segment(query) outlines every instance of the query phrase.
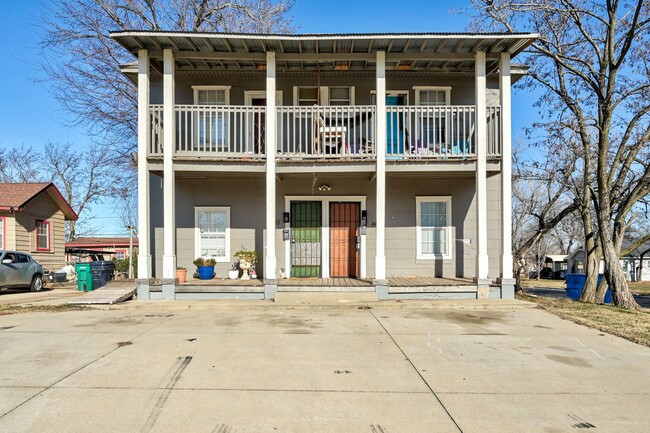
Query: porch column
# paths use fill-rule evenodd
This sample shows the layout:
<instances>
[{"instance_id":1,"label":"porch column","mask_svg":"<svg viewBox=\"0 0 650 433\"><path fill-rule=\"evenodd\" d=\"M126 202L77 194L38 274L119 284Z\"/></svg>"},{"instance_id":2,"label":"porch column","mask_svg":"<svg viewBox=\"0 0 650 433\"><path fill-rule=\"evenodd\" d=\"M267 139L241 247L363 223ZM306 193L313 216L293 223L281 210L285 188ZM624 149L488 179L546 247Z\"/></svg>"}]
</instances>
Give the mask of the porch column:
<instances>
[{"instance_id":1,"label":"porch column","mask_svg":"<svg viewBox=\"0 0 650 433\"><path fill-rule=\"evenodd\" d=\"M150 84L149 79L149 57L147 49L140 49L138 53L138 157L137 161L138 177L138 228L139 246L137 279L142 280L148 280L152 275L150 244L150 224L149 201L150 197L149 174L147 167L147 152L151 137L149 123ZM138 299L149 299L149 286L148 281L141 281L138 285Z\"/></svg>"},{"instance_id":2,"label":"porch column","mask_svg":"<svg viewBox=\"0 0 650 433\"><path fill-rule=\"evenodd\" d=\"M501 131L502 135L501 146L502 161L501 178L501 246L502 254L500 279L501 289L501 298L514 299L514 290L512 244L512 185L512 167L511 143L512 139L511 108L511 92L510 53L504 51L500 56L499 70Z\"/></svg>"},{"instance_id":3,"label":"porch column","mask_svg":"<svg viewBox=\"0 0 650 433\"><path fill-rule=\"evenodd\" d=\"M266 249L264 270L265 288L265 299L274 298L277 289L276 270L276 250L275 234L276 196L276 149L277 145L276 140L276 65L275 61L276 57L275 52L267 52L266 57L266 124L265 138L266 160Z\"/></svg>"},{"instance_id":4,"label":"porch column","mask_svg":"<svg viewBox=\"0 0 650 433\"><path fill-rule=\"evenodd\" d=\"M488 268L489 264L487 250L487 177L486 173L487 165L487 112L486 89L486 52L477 52L475 60L476 137L476 153L477 157L476 168L476 264L475 281L478 286L478 298L485 298L489 297L489 289Z\"/></svg>"},{"instance_id":5,"label":"porch column","mask_svg":"<svg viewBox=\"0 0 650 433\"><path fill-rule=\"evenodd\" d=\"M163 186L163 240L164 248L163 257L162 294L164 299L175 299L175 271L176 267L175 244L175 178L173 164L173 156L176 145L175 140L175 115L174 111L175 97L174 57L171 49L163 49L163 121L164 125L163 134L163 171L164 175Z\"/></svg>"},{"instance_id":6,"label":"porch column","mask_svg":"<svg viewBox=\"0 0 650 433\"><path fill-rule=\"evenodd\" d=\"M376 245L375 272L375 279L378 280L377 285L386 286L385 228L385 217L386 209L385 205L386 197L386 123L386 86L385 51L378 51L376 55L376 141L376 159L377 163L376 174Z\"/></svg>"}]
</instances>

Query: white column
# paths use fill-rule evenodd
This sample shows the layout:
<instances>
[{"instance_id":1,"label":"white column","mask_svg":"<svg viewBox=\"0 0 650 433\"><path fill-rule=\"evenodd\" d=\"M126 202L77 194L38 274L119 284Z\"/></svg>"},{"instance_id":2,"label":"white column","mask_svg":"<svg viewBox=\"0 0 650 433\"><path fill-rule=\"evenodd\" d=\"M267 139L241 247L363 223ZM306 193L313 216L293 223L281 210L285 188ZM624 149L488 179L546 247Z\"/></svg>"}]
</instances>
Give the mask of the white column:
<instances>
[{"instance_id":1,"label":"white column","mask_svg":"<svg viewBox=\"0 0 650 433\"><path fill-rule=\"evenodd\" d=\"M138 162L138 235L139 239L138 270L137 279L147 279L152 277L151 257L149 201L150 197L149 174L147 167L147 157L150 140L149 106L150 100L149 63L149 57L147 49L140 49L138 53Z\"/></svg>"},{"instance_id":2,"label":"white column","mask_svg":"<svg viewBox=\"0 0 650 433\"><path fill-rule=\"evenodd\" d=\"M265 138L266 160L266 242L265 268L264 279L276 279L276 241L275 237L276 193L276 150L277 146L276 139L276 75L275 52L267 52L266 58L267 62L266 75L266 131Z\"/></svg>"},{"instance_id":3,"label":"white column","mask_svg":"<svg viewBox=\"0 0 650 433\"><path fill-rule=\"evenodd\" d=\"M163 225L163 242L164 246L163 259L163 279L175 279L176 258L175 253L175 178L173 166L173 156L176 145L175 140L175 115L174 111L175 97L174 59L171 49L164 49L163 56L163 122L164 126L163 135L163 171L164 175L163 186Z\"/></svg>"},{"instance_id":4,"label":"white column","mask_svg":"<svg viewBox=\"0 0 650 433\"><path fill-rule=\"evenodd\" d=\"M511 183L512 169L511 140L512 142L511 105L511 86L510 63L510 54L506 52L500 54L499 76L500 84L500 107L502 140L501 149L502 147L501 216L502 260L501 279L513 279L512 235L512 188Z\"/></svg>"},{"instance_id":5,"label":"white column","mask_svg":"<svg viewBox=\"0 0 650 433\"><path fill-rule=\"evenodd\" d=\"M377 166L376 185L377 189L376 194L376 247L375 270L375 279L380 280L386 280L386 274L385 239L386 189L386 136L387 132L386 127L386 85L385 52L379 51L376 55L376 129L376 150Z\"/></svg>"},{"instance_id":6,"label":"white column","mask_svg":"<svg viewBox=\"0 0 650 433\"><path fill-rule=\"evenodd\" d=\"M485 283L488 277L487 230L487 189L486 185L487 181L486 171L487 167L487 112L486 89L486 56L485 52L477 52L475 63L476 121L476 152L477 156L476 171L476 272L476 278L479 283Z\"/></svg>"}]
</instances>

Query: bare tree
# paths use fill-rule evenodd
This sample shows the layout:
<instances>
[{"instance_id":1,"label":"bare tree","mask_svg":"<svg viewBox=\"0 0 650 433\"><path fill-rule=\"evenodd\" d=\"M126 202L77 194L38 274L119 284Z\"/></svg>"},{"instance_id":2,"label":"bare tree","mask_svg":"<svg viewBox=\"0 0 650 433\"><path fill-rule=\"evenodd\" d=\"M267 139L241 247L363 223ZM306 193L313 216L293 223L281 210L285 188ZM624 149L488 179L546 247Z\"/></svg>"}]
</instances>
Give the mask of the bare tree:
<instances>
[{"instance_id":1,"label":"bare tree","mask_svg":"<svg viewBox=\"0 0 650 433\"><path fill-rule=\"evenodd\" d=\"M122 173L113 166L108 148L94 145L81 149L71 144L48 143L42 153L32 148L21 146L0 154L0 182L53 182L80 218L78 222L69 221L66 228L66 240L72 240L79 235L78 228L87 224L85 210L92 205L111 198L125 198L129 192L115 185L122 185Z\"/></svg>"},{"instance_id":2,"label":"bare tree","mask_svg":"<svg viewBox=\"0 0 650 433\"><path fill-rule=\"evenodd\" d=\"M623 3L616 0L599 1L557 0L472 0L473 4L483 19L484 26L512 31L523 28L540 32L540 39L532 45L526 60L531 66L530 78L544 90L544 102L554 110L546 113L553 118L562 115L573 120L579 138L586 155L595 155L595 162L586 174L586 184L594 207L600 245L605 263L605 278L612 291L614 303L625 308L639 308L629 290L619 260L624 234L633 219L632 211L636 203L650 192L650 103L650 60L646 54L650 43L650 7L647 0L639 0ZM592 174L595 182L592 186L588 182Z\"/></svg>"},{"instance_id":3,"label":"bare tree","mask_svg":"<svg viewBox=\"0 0 650 433\"><path fill-rule=\"evenodd\" d=\"M137 103L136 88L121 72L120 64L132 62L133 58L109 37L109 31L128 30L164 30L206 32L292 32L291 19L288 14L294 0L57 0L49 3L46 16L42 21L45 31L41 44L44 51L43 69L57 99L67 114L71 124L84 126L102 143L111 144L128 168L135 147Z\"/></svg>"}]
</instances>

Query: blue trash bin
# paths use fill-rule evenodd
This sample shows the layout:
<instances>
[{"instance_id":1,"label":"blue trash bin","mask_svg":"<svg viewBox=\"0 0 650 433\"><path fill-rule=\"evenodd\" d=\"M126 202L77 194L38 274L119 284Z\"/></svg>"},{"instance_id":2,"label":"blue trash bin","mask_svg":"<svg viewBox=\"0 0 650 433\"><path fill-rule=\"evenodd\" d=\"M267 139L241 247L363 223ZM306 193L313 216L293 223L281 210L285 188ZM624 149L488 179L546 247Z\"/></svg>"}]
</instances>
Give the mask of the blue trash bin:
<instances>
[{"instance_id":1,"label":"blue trash bin","mask_svg":"<svg viewBox=\"0 0 650 433\"><path fill-rule=\"evenodd\" d=\"M578 300L583 290L586 279L586 274L566 274L566 286L567 298L575 300ZM612 302L611 290L608 288L604 299L604 303L611 304ZM599 274L597 284L600 284L604 274Z\"/></svg>"}]
</instances>

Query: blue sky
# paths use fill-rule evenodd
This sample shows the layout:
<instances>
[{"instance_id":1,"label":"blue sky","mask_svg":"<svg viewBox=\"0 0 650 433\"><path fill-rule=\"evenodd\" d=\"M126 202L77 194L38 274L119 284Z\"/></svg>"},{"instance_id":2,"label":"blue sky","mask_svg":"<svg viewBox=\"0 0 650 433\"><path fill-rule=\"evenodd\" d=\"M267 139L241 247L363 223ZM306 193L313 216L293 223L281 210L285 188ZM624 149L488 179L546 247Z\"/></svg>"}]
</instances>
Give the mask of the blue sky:
<instances>
[{"instance_id":1,"label":"blue sky","mask_svg":"<svg viewBox=\"0 0 650 433\"><path fill-rule=\"evenodd\" d=\"M77 146L83 146L90 142L82 128L69 126L59 104L53 97L47 82L38 81L42 76L37 66L41 55L39 44L41 32L38 22L44 11L38 0L24 0L20 1L0 0L3 12L0 16L0 58L2 62L0 69L0 80L3 84L3 102L0 106L0 148L23 144L41 149L47 142L69 142ZM470 20L464 15L452 12L468 6L469 2L464 0L412 0L399 2L380 0L331 0L325 1L297 0L293 10L294 22L300 33L373 32L443 32L464 31ZM523 136L522 128L530 122L536 111L532 106L535 97L529 93L515 91L513 99L513 137ZM101 228L96 234L108 236L125 234L120 218L114 211L111 205L93 207L92 213Z\"/></svg>"}]
</instances>

